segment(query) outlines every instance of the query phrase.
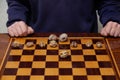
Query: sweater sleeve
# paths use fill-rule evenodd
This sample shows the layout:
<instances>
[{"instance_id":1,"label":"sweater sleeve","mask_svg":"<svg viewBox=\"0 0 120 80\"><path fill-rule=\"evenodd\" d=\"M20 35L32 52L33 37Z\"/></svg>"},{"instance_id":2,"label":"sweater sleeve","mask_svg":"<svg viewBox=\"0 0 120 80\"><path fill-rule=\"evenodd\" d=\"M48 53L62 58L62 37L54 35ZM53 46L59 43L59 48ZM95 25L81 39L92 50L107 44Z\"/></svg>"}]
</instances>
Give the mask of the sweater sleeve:
<instances>
[{"instance_id":1,"label":"sweater sleeve","mask_svg":"<svg viewBox=\"0 0 120 80\"><path fill-rule=\"evenodd\" d=\"M98 13L100 16L100 20L103 25L104 25L109 21L114 21L120 23L120 1L118 0L98 0L98 5L97 3L98 9Z\"/></svg>"},{"instance_id":2,"label":"sweater sleeve","mask_svg":"<svg viewBox=\"0 0 120 80\"><path fill-rule=\"evenodd\" d=\"M27 23L27 18L29 10L28 5L25 4L29 4L28 1L29 0L7 0L8 7L7 14L8 12L8 17L7 26L9 26L15 22L16 21L25 21L23 22Z\"/></svg>"}]
</instances>

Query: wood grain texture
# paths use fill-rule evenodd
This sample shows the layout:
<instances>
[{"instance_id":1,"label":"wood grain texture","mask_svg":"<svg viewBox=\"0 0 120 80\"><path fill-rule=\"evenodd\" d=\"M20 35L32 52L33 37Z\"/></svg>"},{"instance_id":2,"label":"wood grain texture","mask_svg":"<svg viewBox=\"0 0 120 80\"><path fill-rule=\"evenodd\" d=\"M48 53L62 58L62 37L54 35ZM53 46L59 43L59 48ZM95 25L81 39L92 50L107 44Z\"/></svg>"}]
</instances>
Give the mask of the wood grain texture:
<instances>
[{"instance_id":1,"label":"wood grain texture","mask_svg":"<svg viewBox=\"0 0 120 80\"><path fill-rule=\"evenodd\" d=\"M0 34L0 64L1 66L1 62L3 58L6 51L7 47L9 43L10 37L9 38L8 34Z\"/></svg>"},{"instance_id":2,"label":"wood grain texture","mask_svg":"<svg viewBox=\"0 0 120 80\"><path fill-rule=\"evenodd\" d=\"M111 49L111 53L112 51L114 58L115 56L115 61L117 64L119 72L120 70L120 38L106 37L105 37L108 41L109 45ZM0 64L1 66L1 62L7 49L10 39L10 38L8 34L0 34ZM99 34L93 33L89 34L83 33L68 33L69 36L72 37L70 36L79 37L101 37L101 35ZM52 33L36 33L28 36L32 37L34 36L39 37L47 37ZM58 35L56 36L58 36L62 33L54 33Z\"/></svg>"}]
</instances>

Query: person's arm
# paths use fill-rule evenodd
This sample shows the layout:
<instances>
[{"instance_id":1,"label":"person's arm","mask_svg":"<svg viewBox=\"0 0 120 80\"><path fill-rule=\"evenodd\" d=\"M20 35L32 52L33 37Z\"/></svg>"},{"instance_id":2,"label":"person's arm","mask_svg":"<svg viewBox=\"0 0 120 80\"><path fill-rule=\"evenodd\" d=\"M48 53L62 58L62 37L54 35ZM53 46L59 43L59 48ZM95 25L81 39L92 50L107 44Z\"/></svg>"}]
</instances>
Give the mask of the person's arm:
<instances>
[{"instance_id":1,"label":"person's arm","mask_svg":"<svg viewBox=\"0 0 120 80\"><path fill-rule=\"evenodd\" d=\"M98 0L100 1L96 1L98 2L97 7L98 5L98 12L100 16L100 19L104 27L101 31L101 34L104 36L109 36L107 35L118 37L116 36L120 36L120 1L118 0Z\"/></svg>"},{"instance_id":2,"label":"person's arm","mask_svg":"<svg viewBox=\"0 0 120 80\"><path fill-rule=\"evenodd\" d=\"M28 0L7 0L8 8L7 12L8 14L8 19L7 26L11 26L10 25L17 21L25 21L23 22L27 23L27 17L29 10L28 6L25 4L28 3L29 5Z\"/></svg>"},{"instance_id":3,"label":"person's arm","mask_svg":"<svg viewBox=\"0 0 120 80\"><path fill-rule=\"evenodd\" d=\"M20 36L28 36L26 35L30 34L34 32L32 28L28 26L27 22L29 14L28 14L30 10L29 11L30 7L29 4L29 0L7 0L8 6L8 12L7 10L8 14L8 23L7 21L8 32L10 36L17 36L15 37Z\"/></svg>"}]
</instances>

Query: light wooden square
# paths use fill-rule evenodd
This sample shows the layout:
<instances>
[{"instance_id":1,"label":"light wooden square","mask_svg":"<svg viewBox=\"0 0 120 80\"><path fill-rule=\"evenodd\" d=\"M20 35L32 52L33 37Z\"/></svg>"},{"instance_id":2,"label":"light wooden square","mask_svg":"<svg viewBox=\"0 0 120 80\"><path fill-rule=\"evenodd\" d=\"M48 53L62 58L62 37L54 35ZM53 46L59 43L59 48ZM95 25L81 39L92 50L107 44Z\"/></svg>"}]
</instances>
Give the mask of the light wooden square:
<instances>
[{"instance_id":1,"label":"light wooden square","mask_svg":"<svg viewBox=\"0 0 120 80\"><path fill-rule=\"evenodd\" d=\"M30 76L30 80L44 80L44 76L39 76L41 75L37 76Z\"/></svg>"},{"instance_id":2,"label":"light wooden square","mask_svg":"<svg viewBox=\"0 0 120 80\"><path fill-rule=\"evenodd\" d=\"M25 46L27 45L25 43L23 49L26 50L34 50L36 46L35 43L33 46L29 47Z\"/></svg>"},{"instance_id":3,"label":"light wooden square","mask_svg":"<svg viewBox=\"0 0 120 80\"><path fill-rule=\"evenodd\" d=\"M71 58L72 61L84 61L84 58L81 54L80 56L76 55L72 55Z\"/></svg>"},{"instance_id":4,"label":"light wooden square","mask_svg":"<svg viewBox=\"0 0 120 80\"><path fill-rule=\"evenodd\" d=\"M101 48L99 48L95 45L97 44L93 44L94 49L99 50L105 50L106 49L105 44L104 45L103 43Z\"/></svg>"},{"instance_id":5,"label":"light wooden square","mask_svg":"<svg viewBox=\"0 0 120 80\"><path fill-rule=\"evenodd\" d=\"M21 56L21 60L19 61L33 61L33 57L35 56L29 55L23 55L25 56Z\"/></svg>"},{"instance_id":6,"label":"light wooden square","mask_svg":"<svg viewBox=\"0 0 120 80\"><path fill-rule=\"evenodd\" d=\"M97 61L110 61L110 59L108 55L96 55Z\"/></svg>"},{"instance_id":7,"label":"light wooden square","mask_svg":"<svg viewBox=\"0 0 120 80\"><path fill-rule=\"evenodd\" d=\"M23 50L11 50L10 53L10 55L22 55Z\"/></svg>"},{"instance_id":8,"label":"light wooden square","mask_svg":"<svg viewBox=\"0 0 120 80\"><path fill-rule=\"evenodd\" d=\"M59 68L72 68L72 63L67 61L60 61L59 64Z\"/></svg>"},{"instance_id":9,"label":"light wooden square","mask_svg":"<svg viewBox=\"0 0 120 80\"><path fill-rule=\"evenodd\" d=\"M70 45L70 49L73 50L78 50L82 49L82 45L80 44L78 44L77 47L71 47Z\"/></svg>"},{"instance_id":10,"label":"light wooden square","mask_svg":"<svg viewBox=\"0 0 120 80\"><path fill-rule=\"evenodd\" d=\"M59 80L73 80L73 76L59 76Z\"/></svg>"},{"instance_id":11,"label":"light wooden square","mask_svg":"<svg viewBox=\"0 0 120 80\"><path fill-rule=\"evenodd\" d=\"M46 52L48 51L44 50L35 50L34 55L46 55Z\"/></svg>"},{"instance_id":12,"label":"light wooden square","mask_svg":"<svg viewBox=\"0 0 120 80\"><path fill-rule=\"evenodd\" d=\"M22 75L26 76L29 75L30 77L31 73L31 69L29 68L19 68L17 72L17 75Z\"/></svg>"},{"instance_id":13,"label":"light wooden square","mask_svg":"<svg viewBox=\"0 0 120 80\"><path fill-rule=\"evenodd\" d=\"M57 68L46 68L45 71L45 75L58 75L59 73L57 72L59 72Z\"/></svg>"},{"instance_id":14,"label":"light wooden square","mask_svg":"<svg viewBox=\"0 0 120 80\"><path fill-rule=\"evenodd\" d=\"M83 55L96 55L95 52L95 50L86 49L88 50L83 50Z\"/></svg>"},{"instance_id":15,"label":"light wooden square","mask_svg":"<svg viewBox=\"0 0 120 80\"><path fill-rule=\"evenodd\" d=\"M85 64L86 68L99 68L98 62L94 61L85 61Z\"/></svg>"},{"instance_id":16,"label":"light wooden square","mask_svg":"<svg viewBox=\"0 0 120 80\"><path fill-rule=\"evenodd\" d=\"M64 42L60 42L60 41L57 43L62 44L70 44L70 39L68 39L68 40Z\"/></svg>"},{"instance_id":17,"label":"light wooden square","mask_svg":"<svg viewBox=\"0 0 120 80\"><path fill-rule=\"evenodd\" d=\"M5 67L6 68L18 68L19 66L19 62L15 61L17 62L9 61L8 61Z\"/></svg>"},{"instance_id":18,"label":"light wooden square","mask_svg":"<svg viewBox=\"0 0 120 80\"><path fill-rule=\"evenodd\" d=\"M47 55L46 57L46 61L58 61L59 60L59 56L57 55Z\"/></svg>"},{"instance_id":19,"label":"light wooden square","mask_svg":"<svg viewBox=\"0 0 120 80\"><path fill-rule=\"evenodd\" d=\"M114 70L111 68L100 68L101 75L115 75Z\"/></svg>"},{"instance_id":20,"label":"light wooden square","mask_svg":"<svg viewBox=\"0 0 120 80\"><path fill-rule=\"evenodd\" d=\"M95 75L90 75L92 76L87 76L88 78L88 80L103 80L102 77L103 76Z\"/></svg>"},{"instance_id":21,"label":"light wooden square","mask_svg":"<svg viewBox=\"0 0 120 80\"><path fill-rule=\"evenodd\" d=\"M89 43L93 43L92 40L93 39L87 38L82 38L81 40L81 44L85 44L89 42Z\"/></svg>"},{"instance_id":22,"label":"light wooden square","mask_svg":"<svg viewBox=\"0 0 120 80\"><path fill-rule=\"evenodd\" d=\"M16 42L19 42L21 44L25 44L25 40L27 39L23 38L14 38Z\"/></svg>"},{"instance_id":23,"label":"light wooden square","mask_svg":"<svg viewBox=\"0 0 120 80\"><path fill-rule=\"evenodd\" d=\"M45 68L45 62L41 61L34 61L32 65L32 68Z\"/></svg>"},{"instance_id":24,"label":"light wooden square","mask_svg":"<svg viewBox=\"0 0 120 80\"><path fill-rule=\"evenodd\" d=\"M59 48L59 46L58 43L56 47L51 47L48 43L47 45L47 50L58 50Z\"/></svg>"},{"instance_id":25,"label":"light wooden square","mask_svg":"<svg viewBox=\"0 0 120 80\"><path fill-rule=\"evenodd\" d=\"M48 40L48 38L46 37L39 37L41 38L36 38L37 43L35 44L40 44L40 42L42 42L46 44L47 44Z\"/></svg>"},{"instance_id":26,"label":"light wooden square","mask_svg":"<svg viewBox=\"0 0 120 80\"><path fill-rule=\"evenodd\" d=\"M15 80L16 76L11 76L7 75L6 77L5 75L1 77L0 80Z\"/></svg>"},{"instance_id":27,"label":"light wooden square","mask_svg":"<svg viewBox=\"0 0 120 80\"><path fill-rule=\"evenodd\" d=\"M86 69L84 68L73 68L73 75L79 76L78 75L80 76L81 75L84 76L82 75L87 75Z\"/></svg>"}]
</instances>

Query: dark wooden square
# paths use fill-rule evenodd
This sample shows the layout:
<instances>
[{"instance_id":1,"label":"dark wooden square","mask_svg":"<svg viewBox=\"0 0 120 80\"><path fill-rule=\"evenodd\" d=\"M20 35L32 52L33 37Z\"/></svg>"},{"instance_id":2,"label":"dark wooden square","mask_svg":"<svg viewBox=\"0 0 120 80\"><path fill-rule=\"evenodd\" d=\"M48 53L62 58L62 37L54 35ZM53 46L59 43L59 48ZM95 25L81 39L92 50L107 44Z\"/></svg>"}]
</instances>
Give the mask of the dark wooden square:
<instances>
[{"instance_id":1,"label":"dark wooden square","mask_svg":"<svg viewBox=\"0 0 120 80\"><path fill-rule=\"evenodd\" d=\"M98 63L100 68L112 68L112 63L108 61L99 61Z\"/></svg>"},{"instance_id":2,"label":"dark wooden square","mask_svg":"<svg viewBox=\"0 0 120 80\"><path fill-rule=\"evenodd\" d=\"M107 55L108 54L106 50L95 50L96 55Z\"/></svg>"},{"instance_id":3,"label":"dark wooden square","mask_svg":"<svg viewBox=\"0 0 120 80\"><path fill-rule=\"evenodd\" d=\"M83 51L81 50L71 50L71 55L83 55Z\"/></svg>"},{"instance_id":4,"label":"dark wooden square","mask_svg":"<svg viewBox=\"0 0 120 80\"><path fill-rule=\"evenodd\" d=\"M47 45L44 46L46 47L40 47L39 44L37 44L35 49L47 49Z\"/></svg>"},{"instance_id":5,"label":"dark wooden square","mask_svg":"<svg viewBox=\"0 0 120 80\"><path fill-rule=\"evenodd\" d=\"M31 75L44 75L45 71L45 69L43 68L32 68Z\"/></svg>"},{"instance_id":6,"label":"dark wooden square","mask_svg":"<svg viewBox=\"0 0 120 80\"><path fill-rule=\"evenodd\" d=\"M97 55L84 55L84 60L87 61L97 61L96 56Z\"/></svg>"},{"instance_id":7,"label":"dark wooden square","mask_svg":"<svg viewBox=\"0 0 120 80\"><path fill-rule=\"evenodd\" d=\"M71 61L71 56L69 55L65 58L61 58L59 55L59 61Z\"/></svg>"},{"instance_id":8,"label":"dark wooden square","mask_svg":"<svg viewBox=\"0 0 120 80\"><path fill-rule=\"evenodd\" d=\"M8 61L20 61L21 56L17 55L10 55L8 59Z\"/></svg>"},{"instance_id":9,"label":"dark wooden square","mask_svg":"<svg viewBox=\"0 0 120 80\"><path fill-rule=\"evenodd\" d=\"M72 75L72 69L70 68L60 68L59 71L59 75Z\"/></svg>"},{"instance_id":10,"label":"dark wooden square","mask_svg":"<svg viewBox=\"0 0 120 80\"><path fill-rule=\"evenodd\" d=\"M73 76L73 80L88 80L87 77L88 76Z\"/></svg>"},{"instance_id":11,"label":"dark wooden square","mask_svg":"<svg viewBox=\"0 0 120 80\"><path fill-rule=\"evenodd\" d=\"M18 76L17 75L16 80L30 80L30 76Z\"/></svg>"},{"instance_id":12,"label":"dark wooden square","mask_svg":"<svg viewBox=\"0 0 120 80\"><path fill-rule=\"evenodd\" d=\"M23 50L22 55L34 55L34 50Z\"/></svg>"},{"instance_id":13,"label":"dark wooden square","mask_svg":"<svg viewBox=\"0 0 120 80\"><path fill-rule=\"evenodd\" d=\"M36 39L26 39L25 44L28 42L34 42L32 43L36 44Z\"/></svg>"},{"instance_id":14,"label":"dark wooden square","mask_svg":"<svg viewBox=\"0 0 120 80\"><path fill-rule=\"evenodd\" d=\"M73 41L77 42L77 44L81 44L81 43L80 39L70 39L70 43L74 42Z\"/></svg>"},{"instance_id":15,"label":"dark wooden square","mask_svg":"<svg viewBox=\"0 0 120 80\"><path fill-rule=\"evenodd\" d=\"M72 67L75 68L85 68L85 63L81 61L82 62L72 62Z\"/></svg>"},{"instance_id":16,"label":"dark wooden square","mask_svg":"<svg viewBox=\"0 0 120 80\"><path fill-rule=\"evenodd\" d=\"M7 68L5 69L3 74L6 75L16 75L17 73L17 69L13 68L14 69L10 68Z\"/></svg>"},{"instance_id":17,"label":"dark wooden square","mask_svg":"<svg viewBox=\"0 0 120 80\"><path fill-rule=\"evenodd\" d=\"M88 47L84 44L82 44L82 49L94 49L93 45L92 45L89 47Z\"/></svg>"},{"instance_id":18,"label":"dark wooden square","mask_svg":"<svg viewBox=\"0 0 120 80\"><path fill-rule=\"evenodd\" d=\"M46 68L58 68L58 62L46 62Z\"/></svg>"},{"instance_id":19,"label":"dark wooden square","mask_svg":"<svg viewBox=\"0 0 120 80\"><path fill-rule=\"evenodd\" d=\"M59 44L59 49L70 49L70 44Z\"/></svg>"},{"instance_id":20,"label":"dark wooden square","mask_svg":"<svg viewBox=\"0 0 120 80\"><path fill-rule=\"evenodd\" d=\"M86 70L88 75L100 75L100 71L99 68L87 68Z\"/></svg>"},{"instance_id":21,"label":"dark wooden square","mask_svg":"<svg viewBox=\"0 0 120 80\"><path fill-rule=\"evenodd\" d=\"M46 56L42 55L35 55L33 61L45 61L46 60Z\"/></svg>"},{"instance_id":22,"label":"dark wooden square","mask_svg":"<svg viewBox=\"0 0 120 80\"><path fill-rule=\"evenodd\" d=\"M58 50L47 50L47 55L58 55Z\"/></svg>"},{"instance_id":23,"label":"dark wooden square","mask_svg":"<svg viewBox=\"0 0 120 80\"><path fill-rule=\"evenodd\" d=\"M116 77L111 75L112 76L108 75L110 76L102 76L103 80L117 80L117 78Z\"/></svg>"},{"instance_id":24,"label":"dark wooden square","mask_svg":"<svg viewBox=\"0 0 120 80\"><path fill-rule=\"evenodd\" d=\"M20 61L19 68L31 68L32 66L32 62L21 62Z\"/></svg>"},{"instance_id":25,"label":"dark wooden square","mask_svg":"<svg viewBox=\"0 0 120 80\"><path fill-rule=\"evenodd\" d=\"M59 80L58 76L45 76L45 80Z\"/></svg>"}]
</instances>

